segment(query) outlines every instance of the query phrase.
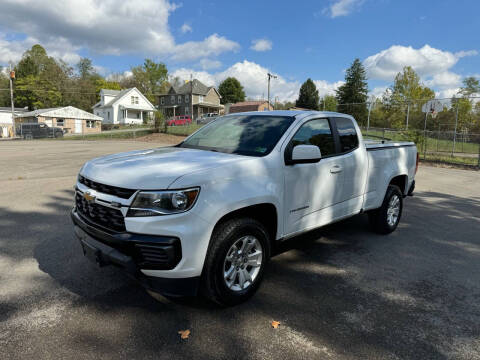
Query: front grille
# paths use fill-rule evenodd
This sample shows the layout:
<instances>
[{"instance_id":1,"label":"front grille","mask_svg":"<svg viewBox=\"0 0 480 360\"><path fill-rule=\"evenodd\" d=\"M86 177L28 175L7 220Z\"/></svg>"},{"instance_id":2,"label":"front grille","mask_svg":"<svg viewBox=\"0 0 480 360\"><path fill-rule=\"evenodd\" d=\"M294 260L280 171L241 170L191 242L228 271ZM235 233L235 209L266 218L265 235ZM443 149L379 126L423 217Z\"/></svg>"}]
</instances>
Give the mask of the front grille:
<instances>
[{"instance_id":1,"label":"front grille","mask_svg":"<svg viewBox=\"0 0 480 360\"><path fill-rule=\"evenodd\" d=\"M98 191L102 193L116 196L124 199L128 199L134 194L136 190L123 188L102 184L88 179L83 176L79 175L77 180L82 184L94 190Z\"/></svg>"},{"instance_id":2,"label":"front grille","mask_svg":"<svg viewBox=\"0 0 480 360\"><path fill-rule=\"evenodd\" d=\"M75 198L76 208L78 212L88 220L107 229L112 230L116 232L122 232L126 231L124 219L123 215L120 210L108 207L92 202L88 202L81 194L77 192Z\"/></svg>"},{"instance_id":3,"label":"front grille","mask_svg":"<svg viewBox=\"0 0 480 360\"><path fill-rule=\"evenodd\" d=\"M172 260L168 253L169 248L166 249L165 246L153 244L137 243L135 247L137 251L138 259L137 257L138 265L142 268L161 268L168 264Z\"/></svg>"}]
</instances>

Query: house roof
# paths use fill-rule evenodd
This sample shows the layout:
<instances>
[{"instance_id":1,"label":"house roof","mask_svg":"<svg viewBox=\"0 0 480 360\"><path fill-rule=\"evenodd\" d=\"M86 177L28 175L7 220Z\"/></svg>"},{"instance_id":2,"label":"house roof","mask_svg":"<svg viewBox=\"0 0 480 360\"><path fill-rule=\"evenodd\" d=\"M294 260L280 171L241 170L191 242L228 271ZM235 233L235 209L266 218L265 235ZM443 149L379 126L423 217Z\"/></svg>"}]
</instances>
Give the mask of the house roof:
<instances>
[{"instance_id":1,"label":"house roof","mask_svg":"<svg viewBox=\"0 0 480 360\"><path fill-rule=\"evenodd\" d=\"M16 117L20 118L29 117L35 117L42 116L46 117L65 118L69 118L91 120L95 120L100 121L104 119L93 114L77 108L70 106L65 107L50 108L44 109L40 109L20 114Z\"/></svg>"},{"instance_id":2,"label":"house roof","mask_svg":"<svg viewBox=\"0 0 480 360\"><path fill-rule=\"evenodd\" d=\"M0 107L0 111L3 112L11 112L11 107ZM23 108L14 108L14 111L17 112L24 112L28 111L27 109Z\"/></svg>"},{"instance_id":3,"label":"house roof","mask_svg":"<svg viewBox=\"0 0 480 360\"><path fill-rule=\"evenodd\" d=\"M257 111L259 107L260 106L264 104L268 104L268 101L246 101L237 103L231 105L228 112L231 113L235 113L249 111Z\"/></svg>"},{"instance_id":4,"label":"house roof","mask_svg":"<svg viewBox=\"0 0 480 360\"><path fill-rule=\"evenodd\" d=\"M154 110L155 108L147 98L135 87L127 89L126 89L118 91L118 90L101 89L101 91L105 96L105 94L110 95L114 95L115 97L109 101L109 102L103 105L101 105L101 101L94 105L93 108L103 108L110 107L115 103L126 95L131 91L133 90L137 91L148 104L150 104L152 109ZM139 109L145 109L140 107L139 107Z\"/></svg>"},{"instance_id":5,"label":"house roof","mask_svg":"<svg viewBox=\"0 0 480 360\"><path fill-rule=\"evenodd\" d=\"M105 95L114 96L118 95L121 91L121 90L103 89L101 89L101 92Z\"/></svg>"},{"instance_id":6,"label":"house roof","mask_svg":"<svg viewBox=\"0 0 480 360\"><path fill-rule=\"evenodd\" d=\"M209 87L204 84L196 79L192 80L192 84L188 82L177 88L172 85L169 90L168 94L176 93L174 94L188 94L192 93L196 95L207 95L210 90L213 89L218 93L219 97L221 97L217 90L213 87L211 86ZM193 88L190 87L192 86Z\"/></svg>"}]
</instances>

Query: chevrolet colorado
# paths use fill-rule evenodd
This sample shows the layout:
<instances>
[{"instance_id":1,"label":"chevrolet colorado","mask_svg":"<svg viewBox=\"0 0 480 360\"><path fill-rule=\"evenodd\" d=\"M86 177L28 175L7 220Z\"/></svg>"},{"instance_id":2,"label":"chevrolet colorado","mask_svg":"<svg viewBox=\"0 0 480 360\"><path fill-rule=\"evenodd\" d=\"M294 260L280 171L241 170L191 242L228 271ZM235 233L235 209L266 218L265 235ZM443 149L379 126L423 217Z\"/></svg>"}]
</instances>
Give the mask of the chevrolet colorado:
<instances>
[{"instance_id":1,"label":"chevrolet colorado","mask_svg":"<svg viewBox=\"0 0 480 360\"><path fill-rule=\"evenodd\" d=\"M258 289L273 247L280 241L357 214L367 211L373 230L386 235L395 230L402 215L404 197L413 192L418 160L415 144L410 142L365 142L353 117L341 113L306 111L241 112L220 117L203 127L176 146L129 152L105 156L89 161L81 168L75 188L75 205L71 213L75 234L79 238L84 254L100 266L113 265L120 267L137 278L147 289L167 295L177 296L194 295L199 292L219 304L232 305L246 300Z\"/></svg>"}]
</instances>

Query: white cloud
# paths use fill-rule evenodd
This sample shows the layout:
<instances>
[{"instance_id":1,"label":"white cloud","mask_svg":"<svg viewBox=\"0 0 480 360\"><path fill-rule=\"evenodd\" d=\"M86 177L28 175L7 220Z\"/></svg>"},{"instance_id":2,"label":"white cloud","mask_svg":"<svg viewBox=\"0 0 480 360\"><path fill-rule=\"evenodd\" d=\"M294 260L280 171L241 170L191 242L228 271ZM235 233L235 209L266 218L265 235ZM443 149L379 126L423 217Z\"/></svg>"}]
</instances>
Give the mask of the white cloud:
<instances>
[{"instance_id":1,"label":"white cloud","mask_svg":"<svg viewBox=\"0 0 480 360\"><path fill-rule=\"evenodd\" d=\"M382 96L388 88L388 86L378 86L374 88L370 91L369 95L374 97L377 98L382 97Z\"/></svg>"},{"instance_id":2,"label":"white cloud","mask_svg":"<svg viewBox=\"0 0 480 360\"><path fill-rule=\"evenodd\" d=\"M250 48L255 51L257 51L261 52L271 50L273 45L271 41L265 38L263 39L256 39L252 41L252 44Z\"/></svg>"},{"instance_id":3,"label":"white cloud","mask_svg":"<svg viewBox=\"0 0 480 360\"><path fill-rule=\"evenodd\" d=\"M189 24L185 23L184 23L181 28L181 32L184 34L188 32L192 32L193 30L191 26Z\"/></svg>"},{"instance_id":4,"label":"white cloud","mask_svg":"<svg viewBox=\"0 0 480 360\"><path fill-rule=\"evenodd\" d=\"M337 0L328 7L323 10L323 14L328 14L330 17L335 18L341 16L347 16L360 6L365 0Z\"/></svg>"},{"instance_id":5,"label":"white cloud","mask_svg":"<svg viewBox=\"0 0 480 360\"><path fill-rule=\"evenodd\" d=\"M467 56L477 55L477 51L464 51L457 53L446 52L426 45L419 49L415 49L411 46L407 47L405 46L395 45L367 58L364 63L369 79L380 79L389 81L393 80L397 73L402 71L403 67L410 66L423 78L433 76L447 71L457 63L460 58Z\"/></svg>"},{"instance_id":6,"label":"white cloud","mask_svg":"<svg viewBox=\"0 0 480 360\"><path fill-rule=\"evenodd\" d=\"M88 0L67 0L63 1L49 0L40 1L34 0L0 0L0 23L3 29L8 29L8 34L23 34L43 45L60 42L68 49L87 49L94 53L110 55L133 54L142 53L148 56L169 56L188 61L211 55L217 55L223 52L238 50L239 44L216 34L209 36L203 40L177 44L169 29L168 22L170 14L179 6L166 0L106 0L102 1ZM28 48L28 44L24 41L10 41L6 44L0 45L0 59L19 59L19 55ZM73 60L74 56L58 47L57 53L68 60Z\"/></svg>"},{"instance_id":7,"label":"white cloud","mask_svg":"<svg viewBox=\"0 0 480 360\"><path fill-rule=\"evenodd\" d=\"M205 58L200 60L200 65L203 70L215 69L220 67L223 64L219 61Z\"/></svg>"},{"instance_id":8,"label":"white cloud","mask_svg":"<svg viewBox=\"0 0 480 360\"><path fill-rule=\"evenodd\" d=\"M441 73L436 74L429 80L425 81L425 84L430 87L446 89L458 88L461 83L462 76L452 72L446 71Z\"/></svg>"},{"instance_id":9,"label":"white cloud","mask_svg":"<svg viewBox=\"0 0 480 360\"><path fill-rule=\"evenodd\" d=\"M15 41L8 40L0 33L0 64L6 64L10 62L16 63L20 60L24 52L36 44L40 42L36 37L28 37L22 40L13 40ZM70 64L77 63L81 58L77 52L79 48L71 45L64 37L59 37L55 39L49 39L42 43L49 55L62 60Z\"/></svg>"},{"instance_id":10,"label":"white cloud","mask_svg":"<svg viewBox=\"0 0 480 360\"><path fill-rule=\"evenodd\" d=\"M238 79L244 87L247 97L257 99L266 98L267 94L267 73L272 71L256 63L245 60L242 62L238 62L222 72L212 73L204 71L199 71L183 68L177 70L173 72L172 76L185 80L190 78L190 74L204 83L209 86L216 86L227 77L232 76ZM293 101L298 97L298 93L301 83L297 81L290 81L277 74L278 78L271 80L271 99L278 97L280 101ZM322 80L314 80L319 92L320 96L327 94L333 94L335 89L343 83L342 81L332 83Z\"/></svg>"},{"instance_id":11,"label":"white cloud","mask_svg":"<svg viewBox=\"0 0 480 360\"><path fill-rule=\"evenodd\" d=\"M202 41L192 41L181 44L174 47L174 53L172 57L175 60L192 60L213 55L218 55L221 53L229 51L237 51L241 46L237 43L217 34L213 34Z\"/></svg>"}]
</instances>

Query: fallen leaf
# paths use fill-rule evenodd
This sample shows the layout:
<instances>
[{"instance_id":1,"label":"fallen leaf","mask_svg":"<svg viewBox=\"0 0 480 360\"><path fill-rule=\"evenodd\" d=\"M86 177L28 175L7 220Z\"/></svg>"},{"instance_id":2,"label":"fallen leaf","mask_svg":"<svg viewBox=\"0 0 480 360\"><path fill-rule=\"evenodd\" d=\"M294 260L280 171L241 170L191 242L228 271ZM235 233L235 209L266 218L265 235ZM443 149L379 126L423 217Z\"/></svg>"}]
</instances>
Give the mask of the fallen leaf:
<instances>
[{"instance_id":1,"label":"fallen leaf","mask_svg":"<svg viewBox=\"0 0 480 360\"><path fill-rule=\"evenodd\" d=\"M281 323L277 321L273 321L272 320L271 325L274 329L277 329L280 324Z\"/></svg>"},{"instance_id":2,"label":"fallen leaf","mask_svg":"<svg viewBox=\"0 0 480 360\"><path fill-rule=\"evenodd\" d=\"M182 330L178 331L178 335L179 334L181 335L181 339L188 339L190 334L190 330L186 329L188 330Z\"/></svg>"}]
</instances>

